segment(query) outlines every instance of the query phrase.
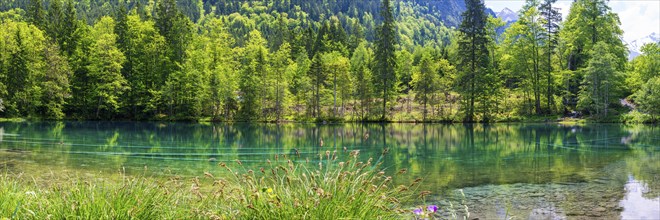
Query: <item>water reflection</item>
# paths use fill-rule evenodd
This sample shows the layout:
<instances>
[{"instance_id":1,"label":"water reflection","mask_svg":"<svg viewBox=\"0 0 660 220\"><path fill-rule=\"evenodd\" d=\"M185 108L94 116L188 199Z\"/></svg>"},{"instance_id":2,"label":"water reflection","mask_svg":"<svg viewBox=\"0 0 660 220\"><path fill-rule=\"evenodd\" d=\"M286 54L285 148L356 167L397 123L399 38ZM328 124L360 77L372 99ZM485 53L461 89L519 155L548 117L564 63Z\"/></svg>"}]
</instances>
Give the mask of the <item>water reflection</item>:
<instances>
[{"instance_id":1,"label":"water reflection","mask_svg":"<svg viewBox=\"0 0 660 220\"><path fill-rule=\"evenodd\" d=\"M418 177L425 177L423 188L437 193L440 202L453 198L456 189L465 189L467 199L473 209L473 216L501 217L513 212L520 216L558 218L577 216L595 216L606 217L619 216L627 207L618 203L624 198L625 188L629 175L648 186L647 199L657 198L660 161L657 154L660 150L660 129L652 126L627 126L615 124L580 126L566 126L554 124L505 124L489 125L477 124L457 125L435 124L353 124L331 125L299 124L199 124L174 123L94 122L25 122L21 123L0 123L0 163L10 161L101 172L115 172L124 168L129 172L142 173L146 165L154 175L173 174L196 177L205 171L218 170L217 162L240 160L249 166L262 166L267 159L313 161L326 152L360 150L362 159L375 158L391 173L408 168L408 173L395 179L403 185ZM25 166L12 166L16 169L26 169Z\"/></svg>"},{"instance_id":2,"label":"water reflection","mask_svg":"<svg viewBox=\"0 0 660 220\"><path fill-rule=\"evenodd\" d=\"M626 182L625 189L626 193L624 199L620 203L621 207L623 207L623 211L620 216L624 219L660 219L660 197L651 198L647 197L650 191L648 183L640 182L634 179L631 175L627 184Z\"/></svg>"}]
</instances>

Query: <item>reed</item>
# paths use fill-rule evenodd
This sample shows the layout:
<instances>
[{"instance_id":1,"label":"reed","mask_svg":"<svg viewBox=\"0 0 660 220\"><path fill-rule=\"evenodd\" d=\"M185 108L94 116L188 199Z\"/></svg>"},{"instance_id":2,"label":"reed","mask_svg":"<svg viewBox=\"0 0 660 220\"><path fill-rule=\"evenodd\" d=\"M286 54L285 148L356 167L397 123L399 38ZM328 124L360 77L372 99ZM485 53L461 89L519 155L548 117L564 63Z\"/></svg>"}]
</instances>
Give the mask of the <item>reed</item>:
<instances>
[{"instance_id":1,"label":"reed","mask_svg":"<svg viewBox=\"0 0 660 220\"><path fill-rule=\"evenodd\" d=\"M319 161L301 160L297 162L282 157L273 162L268 161L264 167L246 167L239 160L229 164L221 163L215 172L206 171L198 177L184 178L173 176L168 179L141 176L135 177L121 174L119 178L91 179L73 175L59 175L37 178L11 173L0 174L0 219L279 219L388 219L415 218L414 204L420 205L429 192L416 192L420 179L405 185L394 185L392 180L406 171L393 172L391 177L374 160L359 161L359 151L340 153L327 151L319 155ZM426 211L425 216L433 218L435 213Z\"/></svg>"}]
</instances>

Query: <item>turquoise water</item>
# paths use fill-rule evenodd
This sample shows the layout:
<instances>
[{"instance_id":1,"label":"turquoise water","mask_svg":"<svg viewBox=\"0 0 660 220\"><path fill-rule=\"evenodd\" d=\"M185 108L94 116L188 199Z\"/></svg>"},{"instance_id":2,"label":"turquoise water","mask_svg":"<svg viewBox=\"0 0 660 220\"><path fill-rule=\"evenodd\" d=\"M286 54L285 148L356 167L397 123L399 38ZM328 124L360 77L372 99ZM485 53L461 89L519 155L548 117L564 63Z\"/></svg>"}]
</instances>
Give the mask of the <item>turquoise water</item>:
<instances>
[{"instance_id":1,"label":"turquoise water","mask_svg":"<svg viewBox=\"0 0 660 220\"><path fill-rule=\"evenodd\" d=\"M422 189L434 192L427 202L439 204L445 212L451 204L456 207L468 206L467 212L460 208L457 214L483 219L496 218L568 219L585 218L660 219L660 127L639 125L602 124L581 126L546 124L447 125L443 124L352 124L330 125L300 124L202 124L180 123L106 122L0 122L0 164L11 164L11 169L20 172L45 172L49 169L71 169L97 173L115 173L121 170L130 174L145 174L157 176L201 176L204 171L219 171L218 163L239 160L247 166L260 167L267 160L283 162L287 159L302 161L317 161L320 154L358 150L362 159L375 158L390 174L406 168L408 172L395 180L404 185L419 177L424 178ZM36 166L42 170L27 169Z\"/></svg>"}]
</instances>

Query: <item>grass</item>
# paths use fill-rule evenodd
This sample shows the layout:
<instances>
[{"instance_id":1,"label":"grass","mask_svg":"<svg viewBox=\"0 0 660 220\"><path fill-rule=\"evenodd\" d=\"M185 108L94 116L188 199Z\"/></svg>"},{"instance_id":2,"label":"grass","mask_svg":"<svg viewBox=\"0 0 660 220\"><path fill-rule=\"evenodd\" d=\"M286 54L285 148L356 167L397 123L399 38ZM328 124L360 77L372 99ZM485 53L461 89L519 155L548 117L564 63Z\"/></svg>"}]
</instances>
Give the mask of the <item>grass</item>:
<instances>
[{"instance_id":1,"label":"grass","mask_svg":"<svg viewBox=\"0 0 660 220\"><path fill-rule=\"evenodd\" d=\"M96 178L65 173L51 173L40 176L28 176L6 169L5 173L0 175L0 219L189 219L388 219L415 218L411 204L420 203L430 192L426 191L419 193L415 190L422 180L418 179L406 185L394 185L392 179L406 172L402 170L389 176L371 159L365 162L357 161L359 151L340 153L328 151L320 155L319 162L302 161L297 163L290 160L271 162L265 167L254 170L244 167L240 161L230 164L219 163L217 172L204 172L203 176L186 179L174 176L168 179L149 177L132 177L121 173L113 177ZM436 213L426 213L435 218Z\"/></svg>"},{"instance_id":2,"label":"grass","mask_svg":"<svg viewBox=\"0 0 660 220\"><path fill-rule=\"evenodd\" d=\"M0 122L23 122L27 120L23 118L0 118Z\"/></svg>"},{"instance_id":3,"label":"grass","mask_svg":"<svg viewBox=\"0 0 660 220\"><path fill-rule=\"evenodd\" d=\"M132 179L127 177L122 183L115 183L104 181L83 181L83 178L65 177L66 183L53 184L36 179L17 177L6 174L0 177L0 218L19 219L152 219L162 217L160 210L164 209L169 196L161 192L159 187L152 183L145 182L138 178Z\"/></svg>"}]
</instances>

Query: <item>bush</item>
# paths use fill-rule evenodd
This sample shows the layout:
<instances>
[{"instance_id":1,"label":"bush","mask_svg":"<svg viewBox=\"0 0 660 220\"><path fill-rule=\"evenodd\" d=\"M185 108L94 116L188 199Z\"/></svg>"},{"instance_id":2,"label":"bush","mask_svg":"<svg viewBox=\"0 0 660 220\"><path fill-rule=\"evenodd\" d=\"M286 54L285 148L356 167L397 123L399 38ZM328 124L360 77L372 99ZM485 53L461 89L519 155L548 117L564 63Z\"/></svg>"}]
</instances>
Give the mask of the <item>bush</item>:
<instances>
[{"instance_id":1,"label":"bush","mask_svg":"<svg viewBox=\"0 0 660 220\"><path fill-rule=\"evenodd\" d=\"M630 124L654 123L657 122L651 115L639 112L640 111L634 110L627 113L621 115L621 121Z\"/></svg>"}]
</instances>

